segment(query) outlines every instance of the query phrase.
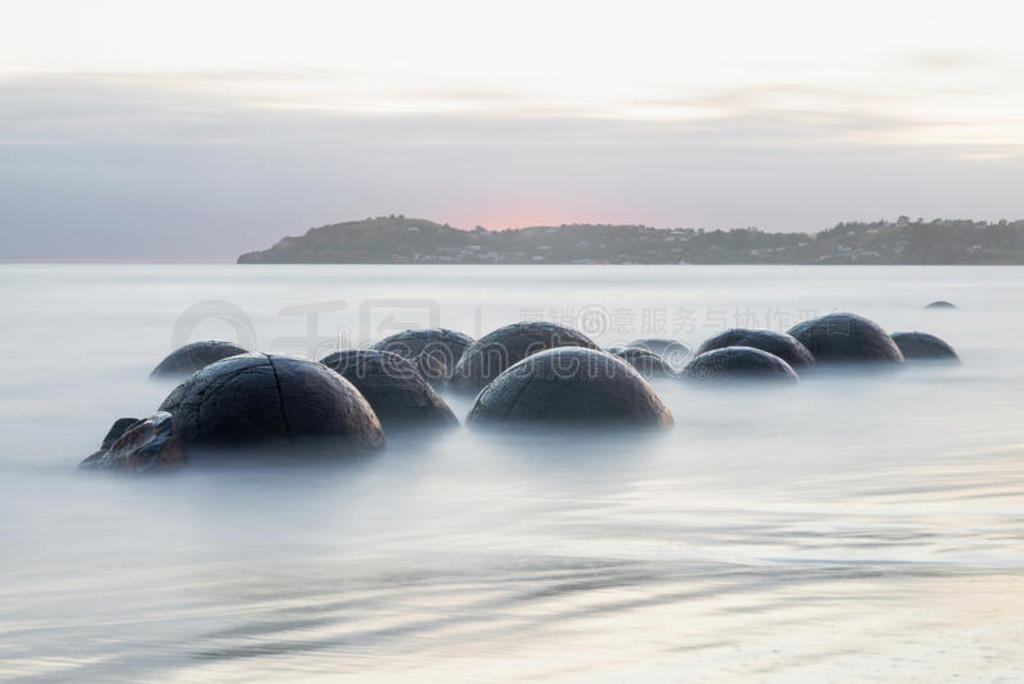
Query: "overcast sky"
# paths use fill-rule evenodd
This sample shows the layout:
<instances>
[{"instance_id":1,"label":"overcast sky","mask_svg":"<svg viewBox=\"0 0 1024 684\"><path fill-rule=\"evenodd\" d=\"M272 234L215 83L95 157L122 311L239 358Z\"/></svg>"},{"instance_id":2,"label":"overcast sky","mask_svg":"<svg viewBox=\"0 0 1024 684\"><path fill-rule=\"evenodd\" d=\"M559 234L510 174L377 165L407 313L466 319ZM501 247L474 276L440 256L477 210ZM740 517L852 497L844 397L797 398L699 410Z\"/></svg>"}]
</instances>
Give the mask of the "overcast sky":
<instances>
[{"instance_id":1,"label":"overcast sky","mask_svg":"<svg viewBox=\"0 0 1024 684\"><path fill-rule=\"evenodd\" d=\"M713 228L756 225L767 230L817 230L841 220L947 216L993 219L1024 217L1024 44L1019 35L1024 13L1009 2L705 2L394 2L177 0L173 2L0 0L0 259L225 259L325 223L393 213L429 218L467 228L598 221Z\"/></svg>"}]
</instances>

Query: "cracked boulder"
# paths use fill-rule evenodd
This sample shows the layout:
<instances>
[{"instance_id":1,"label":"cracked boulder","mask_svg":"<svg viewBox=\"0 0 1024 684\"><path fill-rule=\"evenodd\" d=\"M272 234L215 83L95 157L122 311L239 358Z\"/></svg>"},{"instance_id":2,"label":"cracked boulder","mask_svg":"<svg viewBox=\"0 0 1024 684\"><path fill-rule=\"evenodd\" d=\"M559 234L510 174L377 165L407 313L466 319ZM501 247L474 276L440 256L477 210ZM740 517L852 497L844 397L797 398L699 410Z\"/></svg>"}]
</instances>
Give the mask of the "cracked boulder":
<instances>
[{"instance_id":1,"label":"cracked boulder","mask_svg":"<svg viewBox=\"0 0 1024 684\"><path fill-rule=\"evenodd\" d=\"M646 379L661 379L675 376L674 371L669 366L659 355L647 349L636 347L612 347L606 351L628 363Z\"/></svg>"},{"instance_id":2,"label":"cracked boulder","mask_svg":"<svg viewBox=\"0 0 1024 684\"><path fill-rule=\"evenodd\" d=\"M632 341L626 346L648 350L660 356L671 369L677 371L683 367L692 354L691 349L686 345L676 340L657 338L646 338Z\"/></svg>"},{"instance_id":3,"label":"cracked boulder","mask_svg":"<svg viewBox=\"0 0 1024 684\"><path fill-rule=\"evenodd\" d=\"M87 458L79 465L80 469L138 473L172 469L183 465L186 460L183 441L172 414L165 412L159 412L152 416L141 420L129 418L117 420L105 439L100 450Z\"/></svg>"},{"instance_id":4,"label":"cracked boulder","mask_svg":"<svg viewBox=\"0 0 1024 684\"><path fill-rule=\"evenodd\" d=\"M374 344L372 348L381 351L391 352L416 363L422 375L431 383L442 383L447 381L464 353L475 342L472 338L462 333L444 328L431 328L429 329L409 329L389 336Z\"/></svg>"},{"instance_id":5,"label":"cracked boulder","mask_svg":"<svg viewBox=\"0 0 1024 684\"><path fill-rule=\"evenodd\" d=\"M190 343L176 350L163 359L151 373L150 378L182 379L203 368L210 364L225 358L242 354L249 354L248 350L230 342L213 340Z\"/></svg>"},{"instance_id":6,"label":"cracked boulder","mask_svg":"<svg viewBox=\"0 0 1024 684\"><path fill-rule=\"evenodd\" d=\"M384 434L378 418L367 401L351 383L321 364L285 356L261 354L246 354L222 360L208 366L188 378L171 392L160 407L174 416L193 462L201 452L205 458L227 449L257 446L294 451L296 447L317 444L325 456L344 456L354 451L380 448L384 442Z\"/></svg>"},{"instance_id":7,"label":"cracked boulder","mask_svg":"<svg viewBox=\"0 0 1024 684\"><path fill-rule=\"evenodd\" d=\"M752 347L774 355L784 360L796 371L812 367L816 364L814 357L802 343L791 335L775 331L759 329L733 328L711 337L702 344L697 353L700 354L717 349L734 346Z\"/></svg>"},{"instance_id":8,"label":"cracked boulder","mask_svg":"<svg viewBox=\"0 0 1024 684\"><path fill-rule=\"evenodd\" d=\"M893 333L892 337L907 361L938 361L952 363L960 363L960 359L953 347L940 338L932 334L914 331L915 332L899 332Z\"/></svg>"},{"instance_id":9,"label":"cracked boulder","mask_svg":"<svg viewBox=\"0 0 1024 684\"><path fill-rule=\"evenodd\" d=\"M904 362L903 354L890 335L873 321L852 313L834 313L799 324L787 331L808 349L814 357L817 364L900 364Z\"/></svg>"},{"instance_id":10,"label":"cracked boulder","mask_svg":"<svg viewBox=\"0 0 1024 684\"><path fill-rule=\"evenodd\" d=\"M561 347L580 347L597 351L597 345L581 332L552 323L544 322L521 322L499 328L478 340L466 350L453 372L450 382L453 388L465 391L477 392L514 364L538 352Z\"/></svg>"},{"instance_id":11,"label":"cracked boulder","mask_svg":"<svg viewBox=\"0 0 1024 684\"><path fill-rule=\"evenodd\" d=\"M352 384L370 404L386 430L403 427L452 427L458 425L458 420L449 408L411 362L395 353L375 350L348 350L332 353L319 362L338 373Z\"/></svg>"},{"instance_id":12,"label":"cracked boulder","mask_svg":"<svg viewBox=\"0 0 1024 684\"><path fill-rule=\"evenodd\" d=\"M576 347L563 347L536 353L511 366L486 387L477 397L467 421L476 424L494 424L528 422L554 425L667 426L673 423L672 415L650 385L627 363L606 352Z\"/></svg>"},{"instance_id":13,"label":"cracked boulder","mask_svg":"<svg viewBox=\"0 0 1024 684\"><path fill-rule=\"evenodd\" d=\"M799 378L795 371L783 359L764 351L750 347L732 346L705 352L698 355L684 368L681 374L682 379L688 382L763 381L787 383L799 383Z\"/></svg>"}]
</instances>

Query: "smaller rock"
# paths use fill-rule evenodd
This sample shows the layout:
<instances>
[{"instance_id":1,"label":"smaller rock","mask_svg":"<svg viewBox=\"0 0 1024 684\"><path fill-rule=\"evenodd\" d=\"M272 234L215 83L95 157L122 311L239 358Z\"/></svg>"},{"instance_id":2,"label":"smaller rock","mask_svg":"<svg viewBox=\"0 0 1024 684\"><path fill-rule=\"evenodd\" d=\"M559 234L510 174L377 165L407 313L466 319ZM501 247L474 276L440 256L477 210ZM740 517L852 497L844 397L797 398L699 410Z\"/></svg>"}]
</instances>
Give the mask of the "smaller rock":
<instances>
[{"instance_id":1,"label":"smaller rock","mask_svg":"<svg viewBox=\"0 0 1024 684\"><path fill-rule=\"evenodd\" d=\"M686 345L676 340L656 338L637 339L626 346L648 350L658 355L671 368L675 370L681 369L692 355L692 350Z\"/></svg>"},{"instance_id":2,"label":"smaller rock","mask_svg":"<svg viewBox=\"0 0 1024 684\"><path fill-rule=\"evenodd\" d=\"M250 353L247 350L233 343L215 340L209 340L190 343L176 350L163 359L151 373L150 378L182 379L203 368L217 361L237 355Z\"/></svg>"},{"instance_id":3,"label":"smaller rock","mask_svg":"<svg viewBox=\"0 0 1024 684\"><path fill-rule=\"evenodd\" d=\"M454 427L460 423L450 409L421 375L410 361L394 353L376 350L345 350L330 354L319 362L340 375L353 385L367 400L386 430L402 427Z\"/></svg>"},{"instance_id":4,"label":"smaller rock","mask_svg":"<svg viewBox=\"0 0 1024 684\"><path fill-rule=\"evenodd\" d=\"M903 355L889 334L876 323L859 315L848 313L834 313L803 322L787 331L807 348L814 357L818 366L829 364L877 364L881 367L904 363Z\"/></svg>"},{"instance_id":5,"label":"smaller rock","mask_svg":"<svg viewBox=\"0 0 1024 684\"><path fill-rule=\"evenodd\" d=\"M932 334L914 331L893 333L892 337L907 360L914 360L939 361L951 363L960 363L960 359L953 347L940 338Z\"/></svg>"},{"instance_id":6,"label":"smaller rock","mask_svg":"<svg viewBox=\"0 0 1024 684\"><path fill-rule=\"evenodd\" d=\"M535 423L552 425L600 427L665 427L674 423L671 413L648 383L630 365L610 354L597 350L574 347L557 347L528 356L507 369L478 394L467 420L471 424Z\"/></svg>"},{"instance_id":7,"label":"smaller rock","mask_svg":"<svg viewBox=\"0 0 1024 684\"><path fill-rule=\"evenodd\" d=\"M172 415L167 412L158 412L151 417L136 421L108 447L85 459L79 466L83 469L128 472L137 473L170 469L183 465L186 460L183 442Z\"/></svg>"},{"instance_id":8,"label":"smaller rock","mask_svg":"<svg viewBox=\"0 0 1024 684\"><path fill-rule=\"evenodd\" d=\"M104 438L101 444L101 449L107 449L130 428L139 422L141 419L125 417L116 420Z\"/></svg>"},{"instance_id":9,"label":"smaller rock","mask_svg":"<svg viewBox=\"0 0 1024 684\"><path fill-rule=\"evenodd\" d=\"M669 365L657 354L647 349L639 347L612 347L606 351L627 362L643 376L647 379L660 379L674 377L675 373Z\"/></svg>"},{"instance_id":10,"label":"smaller rock","mask_svg":"<svg viewBox=\"0 0 1024 684\"><path fill-rule=\"evenodd\" d=\"M930 303L925 306L925 308L932 309L953 309L957 308L955 305L948 301L944 300L938 300Z\"/></svg>"},{"instance_id":11,"label":"smaller rock","mask_svg":"<svg viewBox=\"0 0 1024 684\"><path fill-rule=\"evenodd\" d=\"M780 358L762 350L750 347L734 346L717 349L700 354L683 369L681 376L684 380L693 382L722 381L769 381L789 383L799 382L799 377L789 364Z\"/></svg>"},{"instance_id":12,"label":"smaller rock","mask_svg":"<svg viewBox=\"0 0 1024 684\"><path fill-rule=\"evenodd\" d=\"M415 361L422 375L434 385L446 382L467 348L475 341L470 337L460 332L444 328L429 328L427 329L408 329L389 336L374 344L372 348L376 350L391 352L411 361Z\"/></svg>"},{"instance_id":13,"label":"smaller rock","mask_svg":"<svg viewBox=\"0 0 1024 684\"><path fill-rule=\"evenodd\" d=\"M734 346L752 347L772 354L784 360L795 370L810 368L815 365L814 355L798 340L789 334L763 329L732 328L712 337L702 344L697 353L700 354L717 349Z\"/></svg>"}]
</instances>

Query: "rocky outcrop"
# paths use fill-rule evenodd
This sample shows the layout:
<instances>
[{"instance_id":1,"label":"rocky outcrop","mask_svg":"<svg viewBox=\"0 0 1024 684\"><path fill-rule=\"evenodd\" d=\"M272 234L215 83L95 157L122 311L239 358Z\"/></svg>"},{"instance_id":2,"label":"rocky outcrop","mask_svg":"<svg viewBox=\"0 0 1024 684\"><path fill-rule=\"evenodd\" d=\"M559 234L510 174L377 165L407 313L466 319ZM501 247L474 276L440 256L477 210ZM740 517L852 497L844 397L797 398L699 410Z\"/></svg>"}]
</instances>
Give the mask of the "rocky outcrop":
<instances>
[{"instance_id":1,"label":"rocky outcrop","mask_svg":"<svg viewBox=\"0 0 1024 684\"><path fill-rule=\"evenodd\" d=\"M116 422L104 440L100 450L85 459L80 465L81 469L90 470L113 471L128 473L140 473L177 468L186 462L184 444L172 414L165 412L159 412L151 417L139 420L133 419L121 419Z\"/></svg>"}]
</instances>

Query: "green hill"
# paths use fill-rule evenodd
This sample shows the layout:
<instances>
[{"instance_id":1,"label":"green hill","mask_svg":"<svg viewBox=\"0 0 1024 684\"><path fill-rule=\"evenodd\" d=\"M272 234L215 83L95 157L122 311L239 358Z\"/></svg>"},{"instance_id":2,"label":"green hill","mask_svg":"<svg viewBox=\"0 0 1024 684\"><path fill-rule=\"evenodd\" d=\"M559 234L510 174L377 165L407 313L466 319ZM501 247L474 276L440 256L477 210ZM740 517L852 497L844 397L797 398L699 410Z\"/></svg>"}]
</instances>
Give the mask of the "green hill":
<instances>
[{"instance_id":1,"label":"green hill","mask_svg":"<svg viewBox=\"0 0 1024 684\"><path fill-rule=\"evenodd\" d=\"M966 220L911 221L904 216L895 222L847 222L817 233L767 233L754 228L709 231L687 228L658 229L637 225L577 224L491 231L480 227L468 232L430 221L393 215L314 228L297 237L285 237L269 249L240 255L238 263L352 263L579 264L679 264L1024 264L1024 221L991 223Z\"/></svg>"}]
</instances>

